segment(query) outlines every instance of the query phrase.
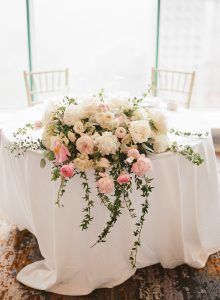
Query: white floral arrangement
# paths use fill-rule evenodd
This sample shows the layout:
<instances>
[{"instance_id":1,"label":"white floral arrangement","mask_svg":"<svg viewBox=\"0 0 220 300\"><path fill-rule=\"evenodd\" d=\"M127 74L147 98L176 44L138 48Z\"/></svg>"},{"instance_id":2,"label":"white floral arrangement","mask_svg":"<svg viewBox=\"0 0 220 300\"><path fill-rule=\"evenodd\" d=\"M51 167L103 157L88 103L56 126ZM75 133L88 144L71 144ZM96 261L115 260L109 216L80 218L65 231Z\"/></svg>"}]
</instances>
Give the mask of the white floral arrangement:
<instances>
[{"instance_id":1,"label":"white floral arrangement","mask_svg":"<svg viewBox=\"0 0 220 300\"><path fill-rule=\"evenodd\" d=\"M93 200L86 170L93 169L96 183L98 196L102 205L109 211L109 220L104 227L95 244L105 242L107 236L124 209L128 210L131 217L135 219L134 242L129 259L134 268L136 264L137 250L141 243L141 233L145 217L148 211L148 198L153 189L152 184L153 179L149 177L153 164L150 158L152 153L161 153L167 151L172 151L183 155L194 164L199 165L204 161L199 154L194 152L190 146L183 146L169 140L168 135L168 128L165 116L162 112L158 110L141 107L142 98L107 98L101 92L98 96L94 96L87 100L79 102L75 99L66 98L60 103L54 103L45 113L42 120L21 128L14 134L15 140L8 148L18 156L29 150L43 150L43 157L41 161L41 167L45 166L47 160L52 161L52 180L60 179L60 186L57 197L56 204L61 207L61 198L64 193L67 182L77 175L81 177L85 194L84 198L85 204L81 226L82 230L86 230L93 219L92 208L96 204ZM140 202L141 210L141 217L137 216L130 196L134 188L139 190L144 200ZM43 128L42 139L34 140L28 134L29 129L34 130L38 128ZM171 130L171 134L190 136L190 133L183 133L179 131ZM198 134L199 139L203 136Z\"/></svg>"}]
</instances>

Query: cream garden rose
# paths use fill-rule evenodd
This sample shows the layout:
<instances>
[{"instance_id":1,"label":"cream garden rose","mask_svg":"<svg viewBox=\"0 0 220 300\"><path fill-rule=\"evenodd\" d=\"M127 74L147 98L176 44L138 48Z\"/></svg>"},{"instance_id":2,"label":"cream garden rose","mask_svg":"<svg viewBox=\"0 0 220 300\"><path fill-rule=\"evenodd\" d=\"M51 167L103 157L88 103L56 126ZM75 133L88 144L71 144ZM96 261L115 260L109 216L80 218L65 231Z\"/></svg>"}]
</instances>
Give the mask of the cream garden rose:
<instances>
[{"instance_id":1,"label":"cream garden rose","mask_svg":"<svg viewBox=\"0 0 220 300\"><path fill-rule=\"evenodd\" d=\"M83 121L77 121L75 122L73 127L75 132L81 135L85 130L84 126L82 122Z\"/></svg>"}]
</instances>

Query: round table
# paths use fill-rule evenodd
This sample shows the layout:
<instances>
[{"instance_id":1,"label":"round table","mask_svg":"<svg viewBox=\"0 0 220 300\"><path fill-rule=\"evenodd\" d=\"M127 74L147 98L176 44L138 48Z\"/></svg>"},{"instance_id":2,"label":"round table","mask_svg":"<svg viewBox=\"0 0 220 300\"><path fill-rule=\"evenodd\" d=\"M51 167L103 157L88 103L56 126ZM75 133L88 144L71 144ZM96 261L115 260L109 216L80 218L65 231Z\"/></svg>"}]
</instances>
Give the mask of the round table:
<instances>
[{"instance_id":1,"label":"round table","mask_svg":"<svg viewBox=\"0 0 220 300\"><path fill-rule=\"evenodd\" d=\"M27 229L36 236L43 259L26 266L17 274L17 279L25 285L38 289L45 290L65 295L80 295L87 294L97 288L113 287L123 282L135 273L129 262L129 255L133 240L133 224L127 212L123 213L107 238L107 242L91 247L108 219L108 214L97 197L92 172L89 173L89 180L92 188L93 198L97 203L92 211L94 218L88 231L82 231L79 226L83 215L82 211L84 204L80 178L74 177L68 184L62 201L64 208L58 208L55 204L59 182L50 182L51 172L51 166L49 162L43 170L38 166L41 158L40 153L30 151L18 159L5 148L11 139L13 131L28 122L39 120L42 114L42 106L36 106L17 113L3 127L1 133L0 162L0 213L7 219L17 225L19 229ZM137 262L137 269L159 263L165 268L173 268L184 263L196 268L203 268L210 254L220 250L220 204L215 156L211 135L206 139L178 138L182 144L189 144L205 158L205 162L200 166L195 166L181 156L170 152L152 155L153 169L149 176L154 178L153 183L154 189L149 199L150 207L144 226L142 234L142 243L138 253ZM203 123L196 114L185 110L167 114L170 124L173 128L201 132ZM141 197L135 190L132 195L133 203L140 206Z\"/></svg>"}]
</instances>

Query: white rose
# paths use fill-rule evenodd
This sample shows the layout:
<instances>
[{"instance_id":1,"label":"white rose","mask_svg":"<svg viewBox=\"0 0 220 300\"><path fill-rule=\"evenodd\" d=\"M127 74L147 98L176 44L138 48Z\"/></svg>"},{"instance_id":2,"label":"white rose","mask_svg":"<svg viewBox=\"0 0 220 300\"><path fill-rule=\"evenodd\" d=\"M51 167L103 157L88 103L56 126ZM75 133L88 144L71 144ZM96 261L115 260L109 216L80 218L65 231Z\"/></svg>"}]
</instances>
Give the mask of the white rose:
<instances>
[{"instance_id":1,"label":"white rose","mask_svg":"<svg viewBox=\"0 0 220 300\"><path fill-rule=\"evenodd\" d=\"M72 104L65 110L63 119L64 123L65 124L69 126L73 126L75 122L80 121L83 117L82 113L82 109L80 105L74 105Z\"/></svg>"},{"instance_id":2,"label":"white rose","mask_svg":"<svg viewBox=\"0 0 220 300\"><path fill-rule=\"evenodd\" d=\"M137 118L135 119L138 120L147 120L148 118L148 116L146 110L142 108L140 108L136 110L133 112L133 117Z\"/></svg>"},{"instance_id":3,"label":"white rose","mask_svg":"<svg viewBox=\"0 0 220 300\"><path fill-rule=\"evenodd\" d=\"M167 135L163 134L159 135L158 135L154 137L153 148L156 153L161 153L166 151L169 146L169 140Z\"/></svg>"},{"instance_id":4,"label":"white rose","mask_svg":"<svg viewBox=\"0 0 220 300\"><path fill-rule=\"evenodd\" d=\"M109 107L112 109L116 110L125 111L129 110L133 108L133 103L131 102L126 98L114 97L115 98L110 98L107 103L108 103Z\"/></svg>"},{"instance_id":5,"label":"white rose","mask_svg":"<svg viewBox=\"0 0 220 300\"><path fill-rule=\"evenodd\" d=\"M79 134L82 134L85 130L83 123L80 121L76 121L74 124L74 131Z\"/></svg>"},{"instance_id":6,"label":"white rose","mask_svg":"<svg viewBox=\"0 0 220 300\"><path fill-rule=\"evenodd\" d=\"M95 143L97 147L102 154L103 155L115 154L117 150L118 149L120 144L118 141L117 137L110 132L105 132L100 136L96 136L95 141Z\"/></svg>"},{"instance_id":7,"label":"white rose","mask_svg":"<svg viewBox=\"0 0 220 300\"><path fill-rule=\"evenodd\" d=\"M82 111L85 118L89 118L92 115L96 113L101 102L97 100L95 100L97 99L93 97L91 98L84 99L84 102L82 102Z\"/></svg>"},{"instance_id":8,"label":"white rose","mask_svg":"<svg viewBox=\"0 0 220 300\"><path fill-rule=\"evenodd\" d=\"M145 142L150 138L151 134L151 129L148 121L146 120L136 120L138 121L133 121L131 122L129 130L131 134L132 139L134 143L141 143Z\"/></svg>"},{"instance_id":9,"label":"white rose","mask_svg":"<svg viewBox=\"0 0 220 300\"><path fill-rule=\"evenodd\" d=\"M56 113L57 109L59 106L57 102L58 101L49 101L47 105L45 110L43 114L42 120L43 126L44 126L53 119L54 114Z\"/></svg>"},{"instance_id":10,"label":"white rose","mask_svg":"<svg viewBox=\"0 0 220 300\"><path fill-rule=\"evenodd\" d=\"M98 124L100 124L101 127L110 130L112 130L119 125L119 121L116 119L114 119L114 114L111 112L99 112L95 114L95 119Z\"/></svg>"},{"instance_id":11,"label":"white rose","mask_svg":"<svg viewBox=\"0 0 220 300\"><path fill-rule=\"evenodd\" d=\"M163 133L167 133L168 129L167 122L165 114L158 110L154 109L148 111L149 115L149 116L155 126L159 132Z\"/></svg>"},{"instance_id":12,"label":"white rose","mask_svg":"<svg viewBox=\"0 0 220 300\"><path fill-rule=\"evenodd\" d=\"M113 121L114 119L114 114L110 112L99 112L95 114L95 116L96 122L100 124L101 126L104 123L109 123Z\"/></svg>"}]
</instances>

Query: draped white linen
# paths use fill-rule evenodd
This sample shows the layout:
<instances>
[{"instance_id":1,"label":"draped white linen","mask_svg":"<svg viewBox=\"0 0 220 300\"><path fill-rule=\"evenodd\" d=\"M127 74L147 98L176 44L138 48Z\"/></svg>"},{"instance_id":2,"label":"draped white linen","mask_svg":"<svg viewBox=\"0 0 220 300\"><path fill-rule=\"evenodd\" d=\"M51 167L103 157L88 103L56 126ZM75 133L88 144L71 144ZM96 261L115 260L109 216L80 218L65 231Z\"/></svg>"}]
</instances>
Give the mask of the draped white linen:
<instances>
[{"instance_id":1,"label":"draped white linen","mask_svg":"<svg viewBox=\"0 0 220 300\"><path fill-rule=\"evenodd\" d=\"M84 192L80 185L80 179L76 177L69 182L66 192L62 200L64 208L55 207L55 202L59 184L50 181L51 165L49 164L43 169L39 168L40 153L29 152L19 159L15 158L5 147L10 139L13 130L27 121L39 119L41 112L40 107L34 107L18 114L3 128L1 136L0 161L0 209L3 216L15 224L21 229L25 228L32 232L37 238L42 255L44 259L27 266L18 273L17 279L28 286L38 289L46 290L65 295L81 295L89 293L96 288L113 287L121 283L134 274L135 270L131 267L128 259L133 240L132 233L133 227L131 219L126 211L120 218L108 237L107 242L91 248L101 230L108 219L108 214L97 197L92 173L88 174L93 197L96 204L93 210L94 219L89 229L83 232L79 226L82 219L82 211L84 204L82 200ZM171 268L184 263L196 268L203 268L210 254L220 250L220 206L215 157L211 137L204 140L180 139L182 143L188 143L205 158L204 164L198 167L193 165L182 157L169 152L158 155L152 155L153 169L149 176L154 178L153 183L154 189L149 199L150 206L142 234L142 244L137 257L137 267L140 268L160 262L164 268ZM182 111L169 115L170 123L175 124L176 128L192 129L192 125L198 116L189 112ZM143 201L138 192L134 190L132 197L134 206L140 206L140 201Z\"/></svg>"}]
</instances>

